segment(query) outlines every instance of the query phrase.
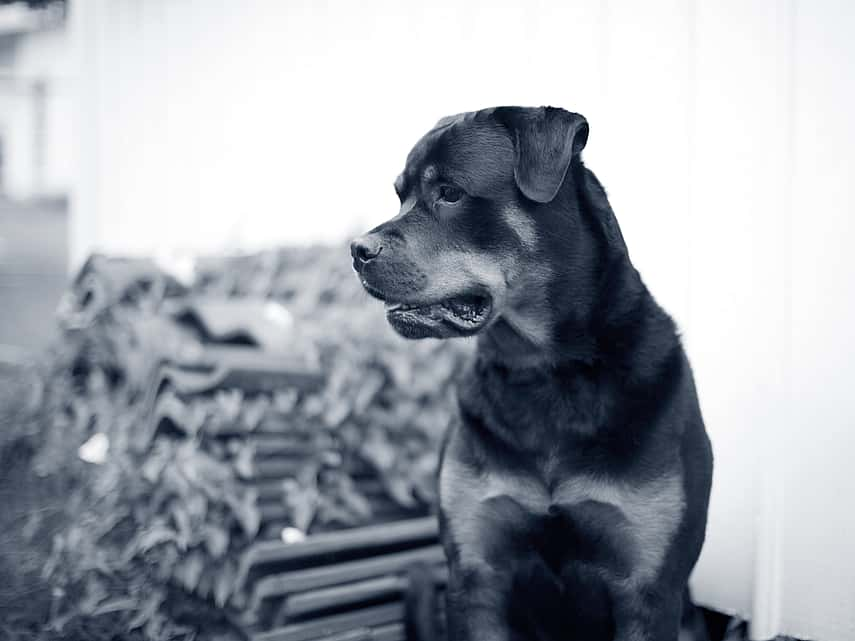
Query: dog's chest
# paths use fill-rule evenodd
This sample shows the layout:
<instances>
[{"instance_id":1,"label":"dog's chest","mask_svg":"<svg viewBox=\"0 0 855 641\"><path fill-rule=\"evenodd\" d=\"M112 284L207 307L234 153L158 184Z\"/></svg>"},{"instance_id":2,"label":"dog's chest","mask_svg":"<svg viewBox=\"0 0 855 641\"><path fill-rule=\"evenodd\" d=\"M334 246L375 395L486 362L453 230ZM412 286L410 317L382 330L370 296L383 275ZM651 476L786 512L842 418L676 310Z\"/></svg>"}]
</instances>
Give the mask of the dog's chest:
<instances>
[{"instance_id":1,"label":"dog's chest","mask_svg":"<svg viewBox=\"0 0 855 641\"><path fill-rule=\"evenodd\" d=\"M663 565L668 548L676 533L685 511L685 499L681 475L676 471L661 474L652 480L636 483L595 475L588 471L568 474L550 489L536 474L511 471L481 464L477 467L463 459L453 456L453 446L440 471L440 501L449 535L456 546L462 563L483 563L483 541L506 526L496 522L497 514L488 507L498 499L510 499L523 509L518 512L534 520L558 508L572 515L575 507L584 506L587 515L598 508L604 519L598 530L589 532L592 539L611 532L620 532L620 540L628 542L631 548L631 579L641 582L653 580Z\"/></svg>"}]
</instances>

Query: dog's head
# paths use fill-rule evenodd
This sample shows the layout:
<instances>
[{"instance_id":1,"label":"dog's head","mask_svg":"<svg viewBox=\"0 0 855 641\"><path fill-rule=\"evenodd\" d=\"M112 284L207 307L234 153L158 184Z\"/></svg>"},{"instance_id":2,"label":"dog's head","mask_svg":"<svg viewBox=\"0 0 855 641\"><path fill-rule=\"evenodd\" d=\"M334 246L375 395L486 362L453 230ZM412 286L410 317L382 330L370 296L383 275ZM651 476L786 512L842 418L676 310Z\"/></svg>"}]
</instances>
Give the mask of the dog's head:
<instances>
[{"instance_id":1,"label":"dog's head","mask_svg":"<svg viewBox=\"0 0 855 641\"><path fill-rule=\"evenodd\" d=\"M546 254L567 250L567 239L574 233L574 223L555 211L568 171L587 141L588 125L581 115L554 108L501 107L444 118L415 145L394 185L401 202L399 214L352 242L353 265L368 293L386 302L387 320L402 335L409 338L466 336L476 334L501 319L530 341L543 346L548 342L549 288L554 279L554 261ZM564 261L572 270L573 256Z\"/></svg>"}]
</instances>

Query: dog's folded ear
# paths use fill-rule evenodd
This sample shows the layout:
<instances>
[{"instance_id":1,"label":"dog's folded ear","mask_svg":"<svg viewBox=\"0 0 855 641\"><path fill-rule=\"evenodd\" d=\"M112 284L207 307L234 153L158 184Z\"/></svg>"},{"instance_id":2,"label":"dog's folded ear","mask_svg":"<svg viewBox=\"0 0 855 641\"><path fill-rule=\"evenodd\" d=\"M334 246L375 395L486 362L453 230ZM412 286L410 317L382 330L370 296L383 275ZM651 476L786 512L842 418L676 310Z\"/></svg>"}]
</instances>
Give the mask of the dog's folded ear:
<instances>
[{"instance_id":1,"label":"dog's folded ear","mask_svg":"<svg viewBox=\"0 0 855 641\"><path fill-rule=\"evenodd\" d=\"M588 135L588 124L583 116L559 108L547 107L532 108L516 107L497 107L493 113L494 117L509 130L514 141L515 153L514 175L517 185L526 197L536 202L547 203L553 200L560 189L572 160L585 146Z\"/></svg>"}]
</instances>

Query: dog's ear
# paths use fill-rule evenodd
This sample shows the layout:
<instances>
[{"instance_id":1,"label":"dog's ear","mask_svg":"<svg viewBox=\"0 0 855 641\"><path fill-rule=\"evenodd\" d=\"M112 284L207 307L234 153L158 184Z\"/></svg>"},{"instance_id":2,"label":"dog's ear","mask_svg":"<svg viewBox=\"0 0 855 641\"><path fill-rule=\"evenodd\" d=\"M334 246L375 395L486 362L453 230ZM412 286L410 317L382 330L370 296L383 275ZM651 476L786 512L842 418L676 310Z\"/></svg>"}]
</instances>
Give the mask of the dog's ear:
<instances>
[{"instance_id":1,"label":"dog's ear","mask_svg":"<svg viewBox=\"0 0 855 641\"><path fill-rule=\"evenodd\" d=\"M533 108L511 107L497 107L493 113L494 117L510 131L515 149L514 174L517 185L527 198L540 203L547 203L553 200L560 189L572 160L585 146L588 135L588 124L583 116L559 108L547 107Z\"/></svg>"}]
</instances>

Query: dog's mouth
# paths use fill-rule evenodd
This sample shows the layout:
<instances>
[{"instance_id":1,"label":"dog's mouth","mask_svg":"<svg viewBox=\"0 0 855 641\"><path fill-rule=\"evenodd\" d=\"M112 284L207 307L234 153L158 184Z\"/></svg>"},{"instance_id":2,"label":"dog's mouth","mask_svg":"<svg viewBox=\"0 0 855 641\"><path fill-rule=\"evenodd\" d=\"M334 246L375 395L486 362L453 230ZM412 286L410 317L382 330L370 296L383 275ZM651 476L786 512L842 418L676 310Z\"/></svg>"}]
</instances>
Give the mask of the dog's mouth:
<instances>
[{"instance_id":1,"label":"dog's mouth","mask_svg":"<svg viewBox=\"0 0 855 641\"><path fill-rule=\"evenodd\" d=\"M395 301L363 280L362 284L368 293L385 302L387 320L398 333L407 338L423 338L427 337L444 338L455 336L468 336L476 333L489 322L492 310L492 298L485 293L477 292L465 293L433 301Z\"/></svg>"},{"instance_id":2,"label":"dog's mouth","mask_svg":"<svg viewBox=\"0 0 855 641\"><path fill-rule=\"evenodd\" d=\"M362 285L369 294L385 303L387 320L398 333L407 338L446 338L460 336L470 336L481 330L490 320L493 309L493 298L485 291L479 290L430 301L419 301L411 299L407 301L397 301L371 285L364 278L360 278Z\"/></svg>"},{"instance_id":3,"label":"dog's mouth","mask_svg":"<svg viewBox=\"0 0 855 641\"><path fill-rule=\"evenodd\" d=\"M489 296L478 294L466 294L443 299L429 304L396 303L385 301L387 321L403 336L414 338L429 337L446 337L452 335L464 336L474 334L484 326L489 319L492 306Z\"/></svg>"}]
</instances>

